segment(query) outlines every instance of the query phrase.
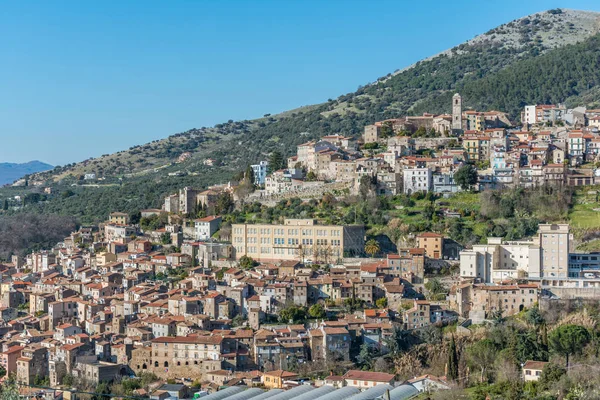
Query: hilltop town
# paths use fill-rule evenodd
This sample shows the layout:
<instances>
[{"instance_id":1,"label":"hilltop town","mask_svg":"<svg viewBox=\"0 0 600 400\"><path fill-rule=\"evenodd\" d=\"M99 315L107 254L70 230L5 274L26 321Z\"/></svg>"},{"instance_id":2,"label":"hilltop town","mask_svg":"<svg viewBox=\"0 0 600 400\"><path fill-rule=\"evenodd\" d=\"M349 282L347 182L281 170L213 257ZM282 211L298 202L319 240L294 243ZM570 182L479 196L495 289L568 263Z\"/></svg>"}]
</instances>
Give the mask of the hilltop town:
<instances>
[{"instance_id":1,"label":"hilltop town","mask_svg":"<svg viewBox=\"0 0 600 400\"><path fill-rule=\"evenodd\" d=\"M421 211L434 222L445 219L454 233L468 216L466 210L436 209L435 202L452 201L457 195L516 190L563 190L596 184L600 136L600 110L568 109L560 105L526 105L517 129L504 112L463 110L461 95L454 95L449 114L397 118L368 125L359 141L343 135L330 135L298 145L297 154L285 160L280 153L249 167L231 182L203 189L186 186L156 202L163 206L130 214L114 209L102 224L80 227L51 248L13 257L0 265L1 372L29 390L54 396L101 387L109 392L156 399L227 396L259 399L262 395L321 398L330 395L340 399L407 398L457 389L486 376L486 361L473 355L470 349L509 320L519 347L518 355L505 356L491 341L487 353L506 358L506 370L524 382L547 380L545 369L554 368L563 356L588 354L586 339L578 350L562 351L547 340L564 325L594 331L594 323L561 325L571 298L595 300L600 283L600 253L577 250L569 223L535 221L513 204L509 210L515 223L535 222L500 233L489 217L487 235L476 242L433 229L399 227L401 234L392 239L371 233L356 204L342 219L332 217L348 198L358 198L371 215L387 201L389 209L402 212L419 200L427 203ZM469 377L469 366L482 368L481 377ZM419 360L410 352L418 347L422 353ZM536 330L533 338L525 335L532 325Z\"/></svg>"},{"instance_id":2,"label":"hilltop town","mask_svg":"<svg viewBox=\"0 0 600 400\"><path fill-rule=\"evenodd\" d=\"M269 175L269 160L252 166L255 185L265 187L253 193L248 200L286 197L288 193L303 197L336 189L358 190L361 182L368 178L376 185L377 194L384 195L410 194L421 191L446 195L474 187L480 190L513 187L532 187L546 184L574 186L591 185L597 183L596 169L600 145L600 110L583 108L568 109L559 105L540 105L526 106L521 115L521 127L514 129L506 113L495 111L462 111L462 98L457 94L453 97L452 114L412 116L382 121L366 126L362 138L358 140L340 135L331 135L299 145L296 156L290 157L282 168L278 164ZM477 174L465 174L469 179L455 179L454 174L463 167L467 170L476 167Z\"/></svg>"}]
</instances>

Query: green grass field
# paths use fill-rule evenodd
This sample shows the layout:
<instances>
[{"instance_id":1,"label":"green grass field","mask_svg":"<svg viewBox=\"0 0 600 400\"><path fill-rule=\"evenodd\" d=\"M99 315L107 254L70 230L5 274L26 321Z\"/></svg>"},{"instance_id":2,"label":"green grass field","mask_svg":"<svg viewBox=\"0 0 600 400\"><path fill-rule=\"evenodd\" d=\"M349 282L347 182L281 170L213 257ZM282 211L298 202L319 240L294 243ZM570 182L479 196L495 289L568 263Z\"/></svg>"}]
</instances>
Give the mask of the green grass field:
<instances>
[{"instance_id":1,"label":"green grass field","mask_svg":"<svg viewBox=\"0 0 600 400\"><path fill-rule=\"evenodd\" d=\"M580 189L575 192L573 199L573 205L568 215L570 224L574 227L587 229L592 228L596 228L600 229L600 203L596 201L596 194L591 192L595 191L589 187L585 189Z\"/></svg>"}]
</instances>

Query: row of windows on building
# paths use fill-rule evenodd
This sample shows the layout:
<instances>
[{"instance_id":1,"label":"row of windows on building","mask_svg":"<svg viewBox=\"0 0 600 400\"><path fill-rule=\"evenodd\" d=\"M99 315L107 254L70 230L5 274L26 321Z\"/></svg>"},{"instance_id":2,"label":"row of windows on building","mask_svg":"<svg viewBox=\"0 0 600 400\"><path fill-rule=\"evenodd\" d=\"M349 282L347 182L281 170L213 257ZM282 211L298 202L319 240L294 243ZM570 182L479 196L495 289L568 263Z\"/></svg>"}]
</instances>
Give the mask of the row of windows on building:
<instances>
[{"instance_id":1,"label":"row of windows on building","mask_svg":"<svg viewBox=\"0 0 600 400\"><path fill-rule=\"evenodd\" d=\"M315 229L316 236L328 237L327 236L337 237L341 237L341 229ZM313 229L298 229L294 228L292 229L287 229L287 235L292 236L298 236L300 232L304 236L313 236ZM265 235L271 235L271 228L246 228L246 235L254 235L258 234ZM273 235L284 235L286 230L282 228L273 228ZM234 234L244 234L244 228L234 228Z\"/></svg>"},{"instance_id":2,"label":"row of windows on building","mask_svg":"<svg viewBox=\"0 0 600 400\"><path fill-rule=\"evenodd\" d=\"M301 241L296 238L288 238L287 245L292 246L296 246L300 244L307 246L311 246L315 243L312 238L306 238ZM333 246L341 246L341 239L331 239L330 241L327 239L316 239L316 245L321 246L326 246L330 244ZM273 245L285 245L286 243L285 238L273 238ZM258 244L258 238L254 237L249 237L245 240L247 244ZM266 244L270 244L270 238L260 238L260 244L264 245ZM236 237L234 243L244 243L244 239L241 237Z\"/></svg>"}]
</instances>

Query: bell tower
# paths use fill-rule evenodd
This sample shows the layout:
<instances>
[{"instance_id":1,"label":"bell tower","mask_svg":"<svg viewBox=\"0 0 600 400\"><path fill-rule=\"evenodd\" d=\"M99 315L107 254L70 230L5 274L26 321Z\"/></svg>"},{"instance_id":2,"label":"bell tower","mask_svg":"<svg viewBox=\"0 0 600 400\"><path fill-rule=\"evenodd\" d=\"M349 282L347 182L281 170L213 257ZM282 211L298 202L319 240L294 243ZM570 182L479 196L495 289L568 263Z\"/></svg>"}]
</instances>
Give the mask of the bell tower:
<instances>
[{"instance_id":1,"label":"bell tower","mask_svg":"<svg viewBox=\"0 0 600 400\"><path fill-rule=\"evenodd\" d=\"M452 98L452 130L463 130L462 121L462 98L457 92Z\"/></svg>"}]
</instances>

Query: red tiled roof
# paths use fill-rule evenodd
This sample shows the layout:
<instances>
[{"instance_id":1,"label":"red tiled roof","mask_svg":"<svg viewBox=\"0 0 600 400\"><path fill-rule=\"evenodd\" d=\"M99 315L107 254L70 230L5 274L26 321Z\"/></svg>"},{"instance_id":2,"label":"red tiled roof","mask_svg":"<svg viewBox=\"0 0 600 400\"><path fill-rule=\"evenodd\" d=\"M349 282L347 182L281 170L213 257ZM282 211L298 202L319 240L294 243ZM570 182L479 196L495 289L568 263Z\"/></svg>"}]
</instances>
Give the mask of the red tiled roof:
<instances>
[{"instance_id":1,"label":"red tiled roof","mask_svg":"<svg viewBox=\"0 0 600 400\"><path fill-rule=\"evenodd\" d=\"M395 379L395 375L390 374L381 372L374 372L354 370L350 370L343 375L343 378L351 380L369 381L382 382L389 382Z\"/></svg>"},{"instance_id":2,"label":"red tiled roof","mask_svg":"<svg viewBox=\"0 0 600 400\"><path fill-rule=\"evenodd\" d=\"M544 366L548 364L548 363L549 362L527 360L529 361L526 361L523 367L523 369L539 370L543 370Z\"/></svg>"},{"instance_id":3,"label":"red tiled roof","mask_svg":"<svg viewBox=\"0 0 600 400\"><path fill-rule=\"evenodd\" d=\"M179 343L202 344L221 344L223 340L223 336L189 336L185 337L161 337L150 340L154 343Z\"/></svg>"},{"instance_id":4,"label":"red tiled roof","mask_svg":"<svg viewBox=\"0 0 600 400\"><path fill-rule=\"evenodd\" d=\"M433 238L439 238L444 237L441 235L436 233L430 232L425 232L420 234L416 237Z\"/></svg>"}]
</instances>

